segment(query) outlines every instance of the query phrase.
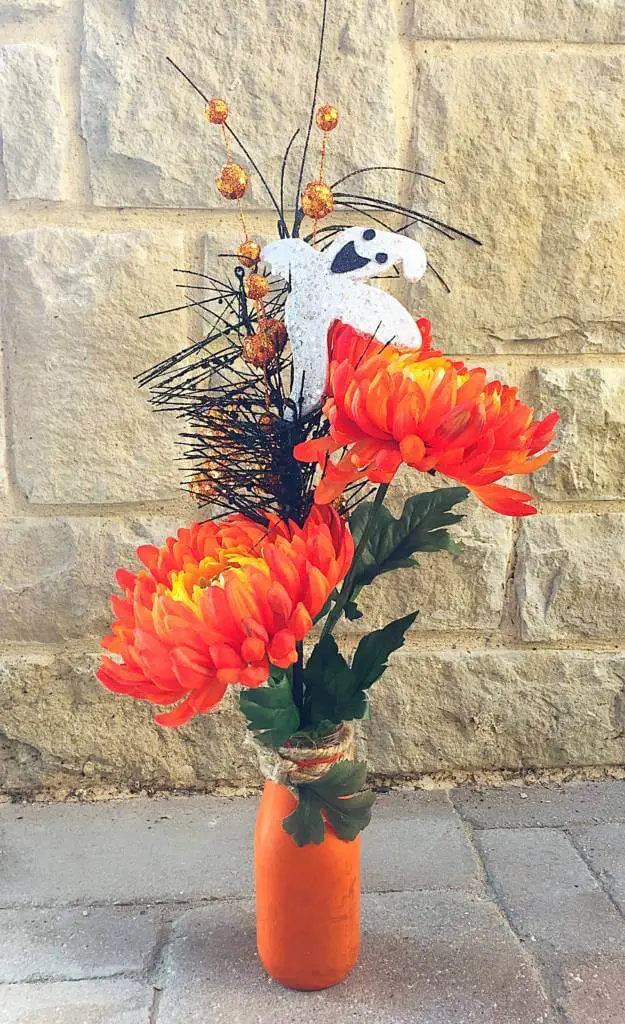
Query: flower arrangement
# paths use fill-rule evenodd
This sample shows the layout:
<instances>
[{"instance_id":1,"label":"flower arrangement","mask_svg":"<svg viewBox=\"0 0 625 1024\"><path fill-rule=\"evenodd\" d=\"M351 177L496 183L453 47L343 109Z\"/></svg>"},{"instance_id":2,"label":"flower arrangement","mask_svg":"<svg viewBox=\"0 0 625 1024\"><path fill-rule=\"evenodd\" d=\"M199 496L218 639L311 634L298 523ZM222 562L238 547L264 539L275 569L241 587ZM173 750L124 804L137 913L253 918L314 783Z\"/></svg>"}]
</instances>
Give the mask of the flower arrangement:
<instances>
[{"instance_id":1,"label":"flower arrangement","mask_svg":"<svg viewBox=\"0 0 625 1024\"><path fill-rule=\"evenodd\" d=\"M297 750L333 734L348 721L370 717L369 693L417 616L417 610L363 636L350 660L341 653L332 633L342 618L358 619L358 594L381 574L414 566L417 552L459 551L448 529L462 517L453 511L471 492L488 507L504 515L533 515L529 494L498 484L503 475L528 473L549 461L557 412L538 422L513 389L430 348L429 323L420 319L423 343L417 351L382 343L338 320L328 331L329 367L324 405L308 417L274 420L273 405L281 400L272 382L266 399L234 406L216 434L194 435L193 456L203 445L204 474L194 475L189 485L202 501L228 502L234 466L225 464L259 428L267 437L267 450L281 457L282 474L263 486L275 486L274 502L288 501L289 518L255 507L251 515L237 511L181 529L160 548L145 545L136 551L145 568L134 574L120 568L116 578L123 595L111 598L116 620L102 645L119 660L104 656L98 677L109 690L174 708L155 716L161 726L178 726L218 705L229 685L240 686L240 707L256 740L298 767ZM298 844L322 842L327 819L341 839L351 839L368 823L374 794L363 790L364 764L321 756L322 774L295 785L299 806L283 823ZM447 476L465 486L439 487L408 499L398 519L383 504L390 483L402 461L419 472ZM276 471L257 451L258 462L231 502L254 501L256 476ZM200 388L192 416L213 421L219 410ZM303 643L318 628L310 655L305 658ZM218 436L224 465L212 454ZM213 366L222 356L209 355L202 360ZM302 433L314 436L293 443Z\"/></svg>"},{"instance_id":2,"label":"flower arrangement","mask_svg":"<svg viewBox=\"0 0 625 1024\"><path fill-rule=\"evenodd\" d=\"M207 334L141 376L157 409L174 411L186 421L187 488L210 517L180 530L162 546L137 549L143 568L133 573L121 568L116 576L122 595L111 598L115 617L98 676L105 688L158 705L157 724L176 728L217 706L229 686L238 687L240 709L256 742L270 753L275 777L290 786L297 803L282 825L298 846L321 843L329 826L340 840L352 841L369 821L373 796L365 787L366 766L352 759L350 722L370 716L369 694L416 618L417 609L363 636L350 658L340 650L333 633L342 621L360 618L359 594L380 575L414 566L417 553L459 550L449 530L461 517L456 509L471 494L495 513L517 517L535 513L528 494L500 483L505 476L527 475L550 460L557 412L539 421L513 388L432 348L430 324L425 318L414 319L392 296L367 282L391 270L417 281L429 268L424 248L405 233L413 226L468 244L477 239L422 212L380 197L347 190L346 180L373 170L364 167L331 184L325 180L328 139L339 123L339 113L332 105L318 106L315 87L291 220L284 197L284 176L297 132L286 149L279 200L233 127L227 101L209 97L175 64L202 100L207 119L223 136L227 161L215 178L221 197L238 205L243 236L236 252L223 257L234 262L233 277L183 272L189 295L183 308L195 307L210 324ZM263 246L248 233L242 199L255 172L277 214L277 239ZM384 506L388 488L402 462L437 485L408 499L398 518ZM304 180L315 123L321 136L321 159L313 179ZM365 226L341 224L346 212L363 215ZM235 146L249 169L234 161Z\"/></svg>"}]
</instances>

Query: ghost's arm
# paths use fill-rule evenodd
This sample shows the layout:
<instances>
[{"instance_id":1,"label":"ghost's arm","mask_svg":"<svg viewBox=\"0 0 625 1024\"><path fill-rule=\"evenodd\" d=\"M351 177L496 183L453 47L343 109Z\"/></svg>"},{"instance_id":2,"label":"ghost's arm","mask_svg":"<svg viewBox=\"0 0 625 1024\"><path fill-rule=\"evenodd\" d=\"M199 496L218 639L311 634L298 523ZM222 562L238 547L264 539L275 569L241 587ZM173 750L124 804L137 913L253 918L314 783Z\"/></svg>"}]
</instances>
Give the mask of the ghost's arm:
<instances>
[{"instance_id":1,"label":"ghost's arm","mask_svg":"<svg viewBox=\"0 0 625 1024\"><path fill-rule=\"evenodd\" d=\"M269 265L273 274L282 278L287 281L294 277L307 272L316 265L323 266L326 262L323 257L302 240L295 238L287 238L271 242L262 249L262 260Z\"/></svg>"},{"instance_id":2,"label":"ghost's arm","mask_svg":"<svg viewBox=\"0 0 625 1024\"><path fill-rule=\"evenodd\" d=\"M420 348L422 344L421 334L415 321L405 308L392 296L373 286L352 283L350 288L346 289L337 304L336 312L332 319L339 319L364 333L373 335L383 343L391 342L407 348Z\"/></svg>"},{"instance_id":3,"label":"ghost's arm","mask_svg":"<svg viewBox=\"0 0 625 1024\"><path fill-rule=\"evenodd\" d=\"M419 328L407 310L393 297L375 287L341 280L335 275L331 275L320 283L318 277L310 286L310 293L300 287L287 300L287 324L293 353L294 381L291 397L297 406L302 398L302 411L305 415L321 402L325 390L328 368L328 330L333 320L339 320L366 334L371 334L383 343L392 342L403 347L418 349L423 344Z\"/></svg>"},{"instance_id":4,"label":"ghost's arm","mask_svg":"<svg viewBox=\"0 0 625 1024\"><path fill-rule=\"evenodd\" d=\"M334 316L329 301L330 285L320 274L314 273L298 275L297 285L288 296L285 308L285 320L290 341L293 363L293 385L290 398L304 416L320 403L325 389L328 365L328 347L327 338L328 328Z\"/></svg>"}]
</instances>

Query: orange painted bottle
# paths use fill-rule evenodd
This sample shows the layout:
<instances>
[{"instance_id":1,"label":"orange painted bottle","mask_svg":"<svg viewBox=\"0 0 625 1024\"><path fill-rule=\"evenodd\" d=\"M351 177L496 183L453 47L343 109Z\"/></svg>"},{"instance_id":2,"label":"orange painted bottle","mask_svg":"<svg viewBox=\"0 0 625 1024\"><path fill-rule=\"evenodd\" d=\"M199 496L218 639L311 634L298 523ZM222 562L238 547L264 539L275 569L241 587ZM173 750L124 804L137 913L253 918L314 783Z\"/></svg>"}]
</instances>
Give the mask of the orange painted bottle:
<instances>
[{"instance_id":1,"label":"orange painted bottle","mask_svg":"<svg viewBox=\"0 0 625 1024\"><path fill-rule=\"evenodd\" d=\"M327 822L323 843L299 847L282 826L282 821L296 807L296 798L288 788L278 783L266 781L256 821L255 849L257 949L262 963L269 975L289 989L318 990L335 985L349 973L358 959L360 940L360 836L351 841L340 840Z\"/></svg>"}]
</instances>

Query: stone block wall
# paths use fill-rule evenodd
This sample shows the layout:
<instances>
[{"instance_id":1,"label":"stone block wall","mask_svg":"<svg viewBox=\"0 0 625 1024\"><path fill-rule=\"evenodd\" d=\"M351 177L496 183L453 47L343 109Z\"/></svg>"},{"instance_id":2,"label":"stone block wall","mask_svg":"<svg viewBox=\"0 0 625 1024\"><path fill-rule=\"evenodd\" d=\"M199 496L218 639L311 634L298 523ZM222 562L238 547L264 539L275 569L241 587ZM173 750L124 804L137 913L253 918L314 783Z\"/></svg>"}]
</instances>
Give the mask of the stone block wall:
<instances>
[{"instance_id":1,"label":"stone block wall","mask_svg":"<svg viewBox=\"0 0 625 1024\"><path fill-rule=\"evenodd\" d=\"M395 164L444 178L446 186L382 172L369 178L369 191L385 190L481 237L482 249L418 233L452 291L448 295L434 276L396 292L416 314L429 316L445 349L502 372L542 411L561 409L560 457L530 481L542 514L523 522L502 519L472 503L461 529L462 555L423 557L421 568L380 582L367 601L375 624L417 606L422 610L407 647L374 693L374 722L362 731L371 770L382 775L617 765L625 760L625 12L622 0L576 0L494 3L440 0L330 0L327 52L319 99L337 103L343 119L328 152L334 178L362 165ZM139 321L141 313L180 304L173 266L201 270L237 236L237 218L212 187L223 152L192 92L165 62L168 55L196 75L208 93L227 96L238 128L274 183L291 130L305 121L320 13L319 4L276 0L177 0L0 0L0 339L3 349L0 486L0 787L7 795L251 785L257 770L232 703L176 732L157 728L148 707L105 693L93 679L97 642L110 621L107 601L116 564L132 564L136 544L163 538L195 512L178 488L174 423L153 414L131 378L202 328L187 314ZM257 237L272 235L275 221L253 177L247 216ZM412 486L404 476L396 486L397 501Z\"/></svg>"}]
</instances>

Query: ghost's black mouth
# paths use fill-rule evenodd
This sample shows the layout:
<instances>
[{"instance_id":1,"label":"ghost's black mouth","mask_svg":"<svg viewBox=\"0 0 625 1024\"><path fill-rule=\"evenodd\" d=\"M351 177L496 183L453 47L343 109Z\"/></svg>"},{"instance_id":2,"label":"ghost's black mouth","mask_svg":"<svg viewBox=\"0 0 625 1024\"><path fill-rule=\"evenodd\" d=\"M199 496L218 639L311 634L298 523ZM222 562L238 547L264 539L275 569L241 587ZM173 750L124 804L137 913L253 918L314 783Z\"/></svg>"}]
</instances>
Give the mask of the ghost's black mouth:
<instances>
[{"instance_id":1,"label":"ghost's black mouth","mask_svg":"<svg viewBox=\"0 0 625 1024\"><path fill-rule=\"evenodd\" d=\"M361 268L367 265L371 260L362 257L357 253L353 240L343 246L337 253L334 258L331 265L331 272L337 274L344 273Z\"/></svg>"}]
</instances>

